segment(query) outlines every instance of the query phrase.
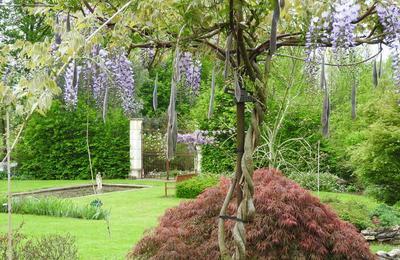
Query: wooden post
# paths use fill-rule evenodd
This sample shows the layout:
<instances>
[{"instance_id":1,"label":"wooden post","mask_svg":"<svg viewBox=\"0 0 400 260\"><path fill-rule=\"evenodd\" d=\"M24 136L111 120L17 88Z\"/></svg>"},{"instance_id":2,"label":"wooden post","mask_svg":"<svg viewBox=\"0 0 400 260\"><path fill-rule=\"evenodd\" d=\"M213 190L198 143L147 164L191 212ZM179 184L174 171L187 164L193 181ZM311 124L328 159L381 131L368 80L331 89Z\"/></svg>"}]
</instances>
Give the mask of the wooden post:
<instances>
[{"instance_id":1,"label":"wooden post","mask_svg":"<svg viewBox=\"0 0 400 260\"><path fill-rule=\"evenodd\" d=\"M166 164L166 168L167 180L169 180L169 176L170 166L170 162L167 158Z\"/></svg>"},{"instance_id":2,"label":"wooden post","mask_svg":"<svg viewBox=\"0 0 400 260\"><path fill-rule=\"evenodd\" d=\"M7 254L7 258L8 260L12 260L13 256L12 255L13 252L12 247L12 227L11 208L12 204L11 191L11 179L10 158L10 128L9 113L7 110L6 115L6 135L7 157L7 182L8 190L7 188L8 201L7 205L8 211L8 241Z\"/></svg>"}]
</instances>

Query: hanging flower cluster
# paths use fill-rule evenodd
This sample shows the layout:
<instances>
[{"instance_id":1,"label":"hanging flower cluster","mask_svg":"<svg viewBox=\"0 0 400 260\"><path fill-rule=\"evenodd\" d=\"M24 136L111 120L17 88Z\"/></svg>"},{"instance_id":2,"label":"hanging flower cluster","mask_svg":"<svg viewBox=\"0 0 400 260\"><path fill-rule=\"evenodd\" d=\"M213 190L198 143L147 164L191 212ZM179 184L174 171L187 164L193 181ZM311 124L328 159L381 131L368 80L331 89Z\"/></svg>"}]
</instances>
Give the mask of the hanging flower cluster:
<instances>
[{"instance_id":1,"label":"hanging flower cluster","mask_svg":"<svg viewBox=\"0 0 400 260\"><path fill-rule=\"evenodd\" d=\"M334 3L332 12L328 12L326 11L322 13L321 17L313 17L310 22L309 30L306 34L306 44L305 42L306 49L305 51L307 56L306 60L308 63L321 57L321 47L323 43L331 43L333 51L336 53L340 48L345 50L354 45L355 35L354 37L355 26L352 22L357 19L361 7L353 0L347 1L341 1L339 0ZM309 64L311 74L315 74L315 68Z\"/></svg>"},{"instance_id":2,"label":"hanging flower cluster","mask_svg":"<svg viewBox=\"0 0 400 260\"><path fill-rule=\"evenodd\" d=\"M215 142L215 138L213 137L208 136L204 135L201 131L197 130L192 133L184 134L178 134L177 137L177 141L178 143L182 143L196 145L200 145L211 144Z\"/></svg>"},{"instance_id":3,"label":"hanging flower cluster","mask_svg":"<svg viewBox=\"0 0 400 260\"><path fill-rule=\"evenodd\" d=\"M91 80L92 90L93 96L98 105L103 105L106 90L106 86L108 78L105 70L101 68L101 65L97 64L92 64L92 62L88 62L87 64L88 68L90 68L91 75L92 82ZM99 62L103 61L104 63L108 54L103 50L101 50L99 45L95 45L94 47L93 45L92 53L91 53L93 58L98 57L99 57Z\"/></svg>"},{"instance_id":4,"label":"hanging flower cluster","mask_svg":"<svg viewBox=\"0 0 400 260\"><path fill-rule=\"evenodd\" d=\"M112 55L110 59L106 61L106 65L110 70L115 83L117 88L118 94L122 102L122 106L126 114L131 115L139 108L137 104L134 99L135 84L134 83L134 75L131 62L128 59L125 53L121 52Z\"/></svg>"},{"instance_id":5,"label":"hanging flower cluster","mask_svg":"<svg viewBox=\"0 0 400 260\"><path fill-rule=\"evenodd\" d=\"M142 64L144 67L148 67L152 62L155 56L155 49L153 48L142 48L140 51L140 60Z\"/></svg>"},{"instance_id":6,"label":"hanging flower cluster","mask_svg":"<svg viewBox=\"0 0 400 260\"><path fill-rule=\"evenodd\" d=\"M391 52L393 69L394 79L397 85L400 86L400 26L400 8L394 4L387 6L385 6L378 4L376 8L380 23L381 23L386 33L385 40L390 48Z\"/></svg>"},{"instance_id":7,"label":"hanging flower cluster","mask_svg":"<svg viewBox=\"0 0 400 260\"><path fill-rule=\"evenodd\" d=\"M216 142L216 138L218 135L229 134L234 134L236 130L232 129L226 129L222 130L211 130L213 131L205 130L195 130L194 132L187 134L178 134L177 142L180 143L192 144L195 145L212 144Z\"/></svg>"},{"instance_id":8,"label":"hanging flower cluster","mask_svg":"<svg viewBox=\"0 0 400 260\"><path fill-rule=\"evenodd\" d=\"M65 84L64 89L64 93L63 97L66 104L70 106L75 107L77 103L78 99L78 87L79 77L81 69L79 66L77 66L75 61L71 61L73 62L70 62L67 68L64 76Z\"/></svg>"},{"instance_id":9,"label":"hanging flower cluster","mask_svg":"<svg viewBox=\"0 0 400 260\"><path fill-rule=\"evenodd\" d=\"M98 46L94 46L91 54L91 58L84 66L85 70L83 74L88 84L92 86L92 93L94 98L99 106L104 106L104 102L106 102L109 91L114 88L121 101L124 112L131 117L141 109L141 105L135 101L134 95L135 93L135 85L133 69L131 63L123 51L115 51L114 53L110 53ZM65 78L64 99L67 105L75 107L77 103L79 79L79 75L81 71L81 67L76 66L76 62L72 62L67 68L64 76Z\"/></svg>"},{"instance_id":10,"label":"hanging flower cluster","mask_svg":"<svg viewBox=\"0 0 400 260\"><path fill-rule=\"evenodd\" d=\"M332 43L333 51L336 52L340 47L346 49L354 45L354 31L356 26L352 22L356 20L358 16L360 10L360 6L351 0L349 1L337 1L334 5L334 11L332 14L332 29L330 34L330 38Z\"/></svg>"},{"instance_id":11,"label":"hanging flower cluster","mask_svg":"<svg viewBox=\"0 0 400 260\"><path fill-rule=\"evenodd\" d=\"M178 64L180 77L185 79L184 83L186 87L196 95L198 95L200 89L201 73L201 67L202 65L200 61L201 60L193 59L191 52L183 52L180 56Z\"/></svg>"}]
</instances>

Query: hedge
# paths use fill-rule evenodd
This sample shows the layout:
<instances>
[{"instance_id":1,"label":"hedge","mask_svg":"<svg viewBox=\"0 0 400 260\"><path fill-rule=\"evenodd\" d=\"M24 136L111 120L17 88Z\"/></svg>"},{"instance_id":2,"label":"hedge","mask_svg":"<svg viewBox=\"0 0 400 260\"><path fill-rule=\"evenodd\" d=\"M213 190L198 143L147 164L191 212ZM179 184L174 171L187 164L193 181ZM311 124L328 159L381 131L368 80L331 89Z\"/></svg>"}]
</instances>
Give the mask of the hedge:
<instances>
[{"instance_id":1,"label":"hedge","mask_svg":"<svg viewBox=\"0 0 400 260\"><path fill-rule=\"evenodd\" d=\"M120 110L109 110L105 124L94 108L87 107L84 102L78 102L78 107L74 110L67 109L59 102L55 100L50 111L44 116L36 114L32 117L27 126L22 139L16 150L15 159L18 163L16 178L53 179L90 179L90 172L86 140L86 120L89 119L89 141L94 173L101 172L105 178L125 178L129 172L129 122Z\"/></svg>"}]
</instances>

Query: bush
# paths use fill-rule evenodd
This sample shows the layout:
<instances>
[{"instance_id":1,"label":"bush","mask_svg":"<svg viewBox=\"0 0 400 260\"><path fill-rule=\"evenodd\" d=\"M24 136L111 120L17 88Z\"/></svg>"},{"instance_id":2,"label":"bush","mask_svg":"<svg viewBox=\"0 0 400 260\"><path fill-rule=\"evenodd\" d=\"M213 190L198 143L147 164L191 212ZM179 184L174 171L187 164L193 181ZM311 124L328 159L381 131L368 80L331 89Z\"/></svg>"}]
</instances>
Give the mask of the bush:
<instances>
[{"instance_id":1,"label":"bush","mask_svg":"<svg viewBox=\"0 0 400 260\"><path fill-rule=\"evenodd\" d=\"M352 150L351 159L352 163L358 176L368 184L374 188L372 194L379 199L391 205L400 200L400 169L400 106L397 105L398 98L394 97L393 98L384 100L372 106L380 116L377 121L368 127L363 133L364 141Z\"/></svg>"},{"instance_id":2,"label":"bush","mask_svg":"<svg viewBox=\"0 0 400 260\"><path fill-rule=\"evenodd\" d=\"M360 202L354 200L344 201L340 200L336 198L331 198L322 198L321 201L326 204L332 207L342 220L346 221L352 224L359 230L363 230L369 227L375 227L371 220L369 216L370 212L366 205Z\"/></svg>"},{"instance_id":3,"label":"bush","mask_svg":"<svg viewBox=\"0 0 400 260\"><path fill-rule=\"evenodd\" d=\"M378 218L379 224L381 226L389 227L393 226L400 225L400 211L397 210L393 207L391 207L385 204L381 204L373 210L370 215L371 218L376 217Z\"/></svg>"},{"instance_id":4,"label":"bush","mask_svg":"<svg viewBox=\"0 0 400 260\"><path fill-rule=\"evenodd\" d=\"M319 180L320 188L319 186L320 191L335 192L342 192L346 190L346 186L342 184L344 181L335 175L328 173L320 173ZM288 178L298 183L302 187L309 190L316 191L318 190L318 178L317 173L313 172L297 172L288 175Z\"/></svg>"},{"instance_id":5,"label":"bush","mask_svg":"<svg viewBox=\"0 0 400 260\"><path fill-rule=\"evenodd\" d=\"M211 187L217 184L218 182L219 177L214 175L207 175L203 174L201 175L200 175L190 179L176 184L176 196L179 198L195 198L200 194L207 188Z\"/></svg>"},{"instance_id":6,"label":"bush","mask_svg":"<svg viewBox=\"0 0 400 260\"><path fill-rule=\"evenodd\" d=\"M129 122L120 110L110 110L105 123L97 114L95 109L86 106L83 102L79 102L76 110L71 111L67 109L59 102L55 100L50 111L44 116L36 114L29 120L20 143L16 147L15 159L19 164L15 177L33 179L90 179L90 173L86 141L86 120L89 115L89 141L94 172L101 172L104 178L125 178L129 172Z\"/></svg>"},{"instance_id":7,"label":"bush","mask_svg":"<svg viewBox=\"0 0 400 260\"><path fill-rule=\"evenodd\" d=\"M64 199L60 199L53 197L36 198L32 197L28 197L24 198L13 198L12 205L12 212L18 214L47 215L45 216L63 217L80 218L84 219L99 220L103 219L107 220L110 213L109 211L101 208L101 204L92 205L93 201L90 205L82 206L74 204L71 200ZM2 210L4 213L7 212L7 208L3 206ZM4 199L0 201L2 204L8 201Z\"/></svg>"},{"instance_id":8,"label":"bush","mask_svg":"<svg viewBox=\"0 0 400 260\"><path fill-rule=\"evenodd\" d=\"M30 260L30 259L41 260L74 260L78 258L77 248L75 244L75 239L69 235L64 236L52 234L43 236L36 238L28 238L21 234L18 230L13 232L13 259ZM7 234L0 234L0 255L3 259L7 259Z\"/></svg>"},{"instance_id":9,"label":"bush","mask_svg":"<svg viewBox=\"0 0 400 260\"><path fill-rule=\"evenodd\" d=\"M278 171L261 169L254 172L255 192L254 201L256 208L256 214L254 220L246 225L247 259L373 259L374 257L370 251L368 244L352 225L341 220L327 207L300 186L284 177ZM131 259L219 259L217 219L230 182L223 178L219 187L209 188L195 200L181 203L178 207L168 210L161 219L158 227L139 242L127 256ZM230 231L235 222L228 220L226 224L227 247L233 252L233 239ZM229 206L227 214L232 215L236 206L236 202L234 198Z\"/></svg>"}]
</instances>

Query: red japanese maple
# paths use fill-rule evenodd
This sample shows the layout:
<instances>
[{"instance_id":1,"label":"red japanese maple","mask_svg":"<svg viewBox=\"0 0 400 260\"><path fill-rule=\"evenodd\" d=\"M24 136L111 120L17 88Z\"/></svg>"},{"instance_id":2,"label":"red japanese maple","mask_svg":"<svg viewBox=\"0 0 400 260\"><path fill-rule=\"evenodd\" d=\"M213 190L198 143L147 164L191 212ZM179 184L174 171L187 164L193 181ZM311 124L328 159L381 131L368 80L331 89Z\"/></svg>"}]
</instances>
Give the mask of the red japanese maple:
<instances>
[{"instance_id":1,"label":"red japanese maple","mask_svg":"<svg viewBox=\"0 0 400 260\"><path fill-rule=\"evenodd\" d=\"M352 225L339 219L335 213L299 185L283 176L279 171L271 169L261 169L254 172L255 192L255 204L257 213L253 221L247 225L246 233L247 243L247 254L249 259L375 259L370 251L367 243ZM159 226L146 235L133 249L128 255L128 258L161 259L218 259L220 255L217 239L217 225L219 212L229 185L229 179L222 178L219 187L208 189L195 200L182 203L177 207L168 210L161 220ZM234 220L228 220L226 226L228 247L233 251L233 241L230 231L234 224ZM234 199L229 206L228 214L234 214L236 205Z\"/></svg>"}]
</instances>

